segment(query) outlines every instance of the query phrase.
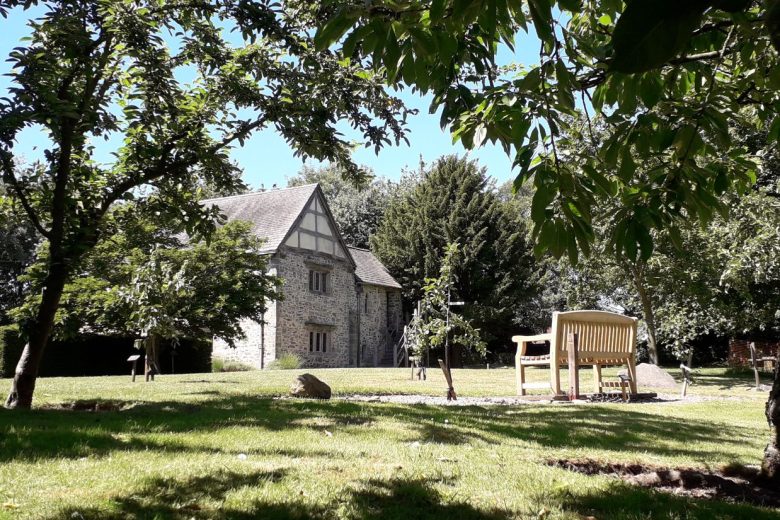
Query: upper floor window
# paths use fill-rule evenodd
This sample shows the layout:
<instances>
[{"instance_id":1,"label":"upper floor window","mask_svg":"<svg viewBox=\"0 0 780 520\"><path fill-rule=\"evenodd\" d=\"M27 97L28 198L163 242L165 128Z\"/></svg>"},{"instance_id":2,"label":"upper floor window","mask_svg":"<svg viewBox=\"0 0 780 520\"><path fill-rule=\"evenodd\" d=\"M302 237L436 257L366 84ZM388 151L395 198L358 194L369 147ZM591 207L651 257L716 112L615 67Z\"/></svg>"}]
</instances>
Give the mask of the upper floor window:
<instances>
[{"instance_id":1,"label":"upper floor window","mask_svg":"<svg viewBox=\"0 0 780 520\"><path fill-rule=\"evenodd\" d=\"M310 291L321 293L327 293L328 289L329 279L328 273L315 270L309 270L309 287Z\"/></svg>"}]
</instances>

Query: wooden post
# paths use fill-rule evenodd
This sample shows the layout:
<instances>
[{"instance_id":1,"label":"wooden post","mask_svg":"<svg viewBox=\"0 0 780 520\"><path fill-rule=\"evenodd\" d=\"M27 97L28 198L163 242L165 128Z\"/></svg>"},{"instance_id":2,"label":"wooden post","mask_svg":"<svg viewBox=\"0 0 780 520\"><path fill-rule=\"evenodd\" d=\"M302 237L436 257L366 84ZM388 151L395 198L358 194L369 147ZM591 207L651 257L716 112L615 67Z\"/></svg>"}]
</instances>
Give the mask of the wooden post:
<instances>
[{"instance_id":1,"label":"wooden post","mask_svg":"<svg viewBox=\"0 0 780 520\"><path fill-rule=\"evenodd\" d=\"M756 348L754 342L749 342L749 348L751 356L751 364L753 368L755 377L755 386L756 390L760 390L760 377L758 369L758 364Z\"/></svg>"},{"instance_id":2,"label":"wooden post","mask_svg":"<svg viewBox=\"0 0 780 520\"><path fill-rule=\"evenodd\" d=\"M687 389L689 385L693 382L692 376L693 370L684 364L681 363L680 366L683 376L683 383L681 391L681 398L684 398L687 394Z\"/></svg>"},{"instance_id":3,"label":"wooden post","mask_svg":"<svg viewBox=\"0 0 780 520\"><path fill-rule=\"evenodd\" d=\"M443 372L448 385L447 400L457 400L457 398L452 382L451 374L449 369L444 361L438 358L438 362Z\"/></svg>"},{"instance_id":4,"label":"wooden post","mask_svg":"<svg viewBox=\"0 0 780 520\"><path fill-rule=\"evenodd\" d=\"M577 333L569 333L566 338L567 344L568 363L569 373L569 400L572 401L580 398L579 389L578 358L578 337Z\"/></svg>"},{"instance_id":5,"label":"wooden post","mask_svg":"<svg viewBox=\"0 0 780 520\"><path fill-rule=\"evenodd\" d=\"M159 372L158 356L159 350L158 337L151 333L145 340L146 353L145 358L145 381L154 381L154 375Z\"/></svg>"}]
</instances>

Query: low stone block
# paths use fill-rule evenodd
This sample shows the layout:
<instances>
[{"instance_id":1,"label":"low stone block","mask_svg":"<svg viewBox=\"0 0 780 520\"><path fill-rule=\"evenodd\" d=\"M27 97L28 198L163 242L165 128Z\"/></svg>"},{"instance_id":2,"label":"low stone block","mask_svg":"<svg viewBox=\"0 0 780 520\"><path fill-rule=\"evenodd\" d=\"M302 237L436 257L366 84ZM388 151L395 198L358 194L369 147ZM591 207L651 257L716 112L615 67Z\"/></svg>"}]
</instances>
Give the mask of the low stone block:
<instances>
[{"instance_id":1,"label":"low stone block","mask_svg":"<svg viewBox=\"0 0 780 520\"><path fill-rule=\"evenodd\" d=\"M330 399L331 395L331 387L311 374L306 373L297 377L292 384L290 392L291 396L305 398L326 399Z\"/></svg>"}]
</instances>

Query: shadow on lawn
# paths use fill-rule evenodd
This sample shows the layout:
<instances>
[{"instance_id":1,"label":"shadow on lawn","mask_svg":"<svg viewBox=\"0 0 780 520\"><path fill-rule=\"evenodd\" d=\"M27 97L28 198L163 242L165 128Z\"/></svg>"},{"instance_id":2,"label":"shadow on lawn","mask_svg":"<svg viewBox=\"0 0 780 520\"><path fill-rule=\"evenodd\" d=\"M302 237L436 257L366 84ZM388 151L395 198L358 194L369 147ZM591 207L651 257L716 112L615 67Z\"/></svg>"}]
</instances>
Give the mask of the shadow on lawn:
<instances>
[{"instance_id":1,"label":"shadow on lawn","mask_svg":"<svg viewBox=\"0 0 780 520\"><path fill-rule=\"evenodd\" d=\"M0 410L0 462L65 457L104 456L113 451L146 450L232 453L216 445L184 444L169 436L163 443L149 438L148 433L214 432L224 428L246 427L255 429L259 435L299 429L322 430L359 436L383 427L382 422L368 429L378 418L401 423L408 429L418 433L418 441L449 444L528 442L551 448L587 448L615 451L649 452L664 455L684 455L705 463L710 460L730 461L734 448L747 442L745 430L703 420L681 419L648 413L636 408L605 407L596 405L564 407L527 405L509 408L410 406L364 403L276 400L243 396L223 396L195 404L174 402L142 403L121 411L90 412L53 409L26 411ZM301 449L273 454L295 456L334 456L326 450Z\"/></svg>"},{"instance_id":2,"label":"shadow on lawn","mask_svg":"<svg viewBox=\"0 0 780 520\"><path fill-rule=\"evenodd\" d=\"M666 492L638 488L617 480L605 490L599 490L583 495L566 494L561 502L561 507L565 510L572 511L584 518L591 517L600 518L640 518L650 520L666 520L672 518L688 520L709 520L715 518L754 520L777 520L780 515L777 511L760 508L745 504L736 504L715 500L698 500L686 497L682 497Z\"/></svg>"},{"instance_id":3,"label":"shadow on lawn","mask_svg":"<svg viewBox=\"0 0 780 520\"><path fill-rule=\"evenodd\" d=\"M304 497L292 496L284 503L271 503L257 499L245 501L240 508L224 506L224 502L229 494L250 488L260 489L281 482L287 474L283 469L269 472L256 472L247 474L225 471L210 475L181 480L156 478L148 480L141 488L127 495L110 499L110 510L71 508L58 512L53 518L79 518L84 520L138 518L173 519L205 518L212 519L272 519L276 520L322 518L380 519L500 520L510 517L502 511L480 511L465 503L447 503L427 479L395 479L387 481L373 479L359 483L359 489L349 491L327 506L308 504Z\"/></svg>"}]
</instances>

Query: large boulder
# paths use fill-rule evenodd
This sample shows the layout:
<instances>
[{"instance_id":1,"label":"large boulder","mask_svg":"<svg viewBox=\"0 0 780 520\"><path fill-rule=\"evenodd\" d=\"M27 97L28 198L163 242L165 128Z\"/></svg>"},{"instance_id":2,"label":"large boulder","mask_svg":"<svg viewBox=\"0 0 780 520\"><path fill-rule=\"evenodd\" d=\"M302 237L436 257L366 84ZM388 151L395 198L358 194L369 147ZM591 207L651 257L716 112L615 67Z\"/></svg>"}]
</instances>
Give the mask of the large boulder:
<instances>
[{"instance_id":1,"label":"large boulder","mask_svg":"<svg viewBox=\"0 0 780 520\"><path fill-rule=\"evenodd\" d=\"M305 398L326 399L330 399L331 395L331 387L311 374L306 373L297 377L292 384L290 392L291 396Z\"/></svg>"},{"instance_id":2,"label":"large boulder","mask_svg":"<svg viewBox=\"0 0 780 520\"><path fill-rule=\"evenodd\" d=\"M658 388L676 388L678 384L671 374L656 365L647 363L642 363L636 366L637 382L638 386ZM618 373L622 375L627 374L627 370L623 370Z\"/></svg>"}]
</instances>

